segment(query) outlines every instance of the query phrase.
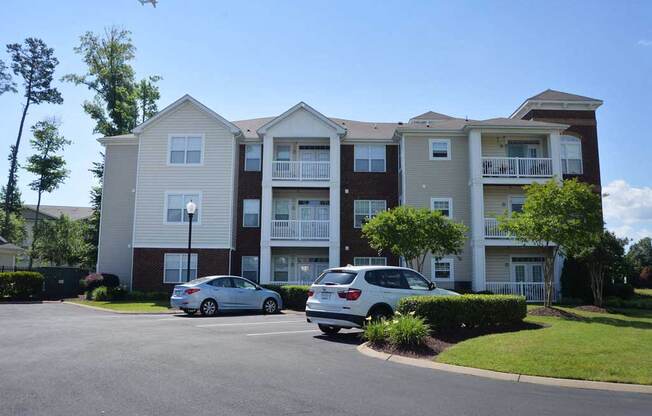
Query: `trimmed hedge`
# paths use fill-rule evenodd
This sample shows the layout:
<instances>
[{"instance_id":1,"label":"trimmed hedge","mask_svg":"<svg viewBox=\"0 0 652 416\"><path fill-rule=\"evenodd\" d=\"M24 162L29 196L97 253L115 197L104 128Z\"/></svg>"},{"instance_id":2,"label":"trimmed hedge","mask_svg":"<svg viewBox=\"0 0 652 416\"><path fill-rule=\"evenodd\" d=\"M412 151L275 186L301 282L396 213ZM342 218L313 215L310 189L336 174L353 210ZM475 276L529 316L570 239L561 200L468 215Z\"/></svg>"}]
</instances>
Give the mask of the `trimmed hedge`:
<instances>
[{"instance_id":1,"label":"trimmed hedge","mask_svg":"<svg viewBox=\"0 0 652 416\"><path fill-rule=\"evenodd\" d=\"M407 297L400 300L397 309L400 313L405 314L413 313L417 316L422 317L434 331L457 329L463 326L467 328L482 327L517 324L525 318L527 311L525 297L508 295L462 295L460 296L431 296Z\"/></svg>"},{"instance_id":2,"label":"trimmed hedge","mask_svg":"<svg viewBox=\"0 0 652 416\"><path fill-rule=\"evenodd\" d=\"M25 300L36 297L42 293L44 278L42 274L37 272L18 271L16 272L6 272L0 273L0 298L8 297L10 299Z\"/></svg>"},{"instance_id":3,"label":"trimmed hedge","mask_svg":"<svg viewBox=\"0 0 652 416\"><path fill-rule=\"evenodd\" d=\"M308 290L311 286L293 285L271 285L260 285L265 288L279 293L283 302L283 307L289 309L300 310L304 310L305 308L308 297Z\"/></svg>"}]
</instances>

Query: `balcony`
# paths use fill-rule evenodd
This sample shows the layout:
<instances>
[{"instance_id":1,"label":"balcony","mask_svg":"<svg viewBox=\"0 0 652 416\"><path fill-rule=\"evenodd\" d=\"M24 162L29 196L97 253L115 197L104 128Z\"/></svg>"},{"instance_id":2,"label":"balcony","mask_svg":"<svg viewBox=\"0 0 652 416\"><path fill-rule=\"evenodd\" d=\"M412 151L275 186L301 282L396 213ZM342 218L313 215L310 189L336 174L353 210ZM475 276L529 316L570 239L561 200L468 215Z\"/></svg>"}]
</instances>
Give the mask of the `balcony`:
<instances>
[{"instance_id":1,"label":"balcony","mask_svg":"<svg viewBox=\"0 0 652 416\"><path fill-rule=\"evenodd\" d=\"M330 179L330 161L272 161L272 180L295 181L325 181Z\"/></svg>"},{"instance_id":2,"label":"balcony","mask_svg":"<svg viewBox=\"0 0 652 416\"><path fill-rule=\"evenodd\" d=\"M485 227L484 225L485 233L485 238L491 238L508 239L512 238L509 233L505 231L500 229L499 225L499 221L495 218L485 218Z\"/></svg>"},{"instance_id":3,"label":"balcony","mask_svg":"<svg viewBox=\"0 0 652 416\"><path fill-rule=\"evenodd\" d=\"M329 220L271 220L271 233L270 238L274 240L329 240Z\"/></svg>"},{"instance_id":4,"label":"balcony","mask_svg":"<svg viewBox=\"0 0 652 416\"><path fill-rule=\"evenodd\" d=\"M483 176L488 177L519 178L553 177L552 158L530 158L508 157L482 157Z\"/></svg>"}]
</instances>

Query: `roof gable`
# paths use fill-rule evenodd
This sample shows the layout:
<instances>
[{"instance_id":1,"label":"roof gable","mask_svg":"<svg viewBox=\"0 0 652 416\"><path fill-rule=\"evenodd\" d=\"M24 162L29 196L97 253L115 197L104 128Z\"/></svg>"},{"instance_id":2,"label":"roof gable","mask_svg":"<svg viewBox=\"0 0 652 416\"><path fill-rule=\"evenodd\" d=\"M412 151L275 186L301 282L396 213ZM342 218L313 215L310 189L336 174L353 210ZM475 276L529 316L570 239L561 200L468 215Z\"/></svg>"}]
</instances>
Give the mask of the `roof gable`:
<instances>
[{"instance_id":1,"label":"roof gable","mask_svg":"<svg viewBox=\"0 0 652 416\"><path fill-rule=\"evenodd\" d=\"M258 128L256 132L260 135L263 135L271 128L289 117L293 114L299 111L306 111L317 119L336 131L338 135L342 136L346 134L346 129L302 101L280 115L270 120Z\"/></svg>"},{"instance_id":2,"label":"roof gable","mask_svg":"<svg viewBox=\"0 0 652 416\"><path fill-rule=\"evenodd\" d=\"M453 118L453 117L440 113L438 113L433 111L429 111L414 117L410 119L410 121L415 120L448 120Z\"/></svg>"},{"instance_id":3,"label":"roof gable","mask_svg":"<svg viewBox=\"0 0 652 416\"><path fill-rule=\"evenodd\" d=\"M535 100L558 101L600 101L600 100L584 96L568 93L550 89L548 89L527 99L528 100Z\"/></svg>"}]
</instances>

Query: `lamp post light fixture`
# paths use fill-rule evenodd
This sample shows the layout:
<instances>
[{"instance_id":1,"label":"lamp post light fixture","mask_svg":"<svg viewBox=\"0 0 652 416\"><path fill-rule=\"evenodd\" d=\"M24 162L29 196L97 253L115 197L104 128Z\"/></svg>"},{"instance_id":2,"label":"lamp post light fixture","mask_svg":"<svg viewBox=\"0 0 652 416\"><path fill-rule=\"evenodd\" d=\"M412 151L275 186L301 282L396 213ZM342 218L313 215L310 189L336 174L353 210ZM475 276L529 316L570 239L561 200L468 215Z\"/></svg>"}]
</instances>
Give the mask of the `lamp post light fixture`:
<instances>
[{"instance_id":1,"label":"lamp post light fixture","mask_svg":"<svg viewBox=\"0 0 652 416\"><path fill-rule=\"evenodd\" d=\"M197 207L195 203L191 199L186 205L186 211L188 215L189 229L188 239L187 262L187 273L186 280L190 282L191 252L192 226L193 218Z\"/></svg>"}]
</instances>

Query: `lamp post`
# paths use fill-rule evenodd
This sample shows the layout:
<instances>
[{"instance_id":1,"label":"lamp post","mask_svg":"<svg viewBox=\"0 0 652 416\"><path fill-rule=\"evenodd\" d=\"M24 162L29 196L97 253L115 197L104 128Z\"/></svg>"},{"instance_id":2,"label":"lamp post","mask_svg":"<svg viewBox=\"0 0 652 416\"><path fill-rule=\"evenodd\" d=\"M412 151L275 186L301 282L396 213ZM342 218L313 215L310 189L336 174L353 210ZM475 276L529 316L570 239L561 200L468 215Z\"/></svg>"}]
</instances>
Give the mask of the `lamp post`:
<instances>
[{"instance_id":1,"label":"lamp post","mask_svg":"<svg viewBox=\"0 0 652 416\"><path fill-rule=\"evenodd\" d=\"M188 215L189 223L188 245L187 256L187 281L190 281L191 254L191 249L192 227L193 217L196 211L196 205L191 199L186 205L186 211Z\"/></svg>"}]
</instances>

